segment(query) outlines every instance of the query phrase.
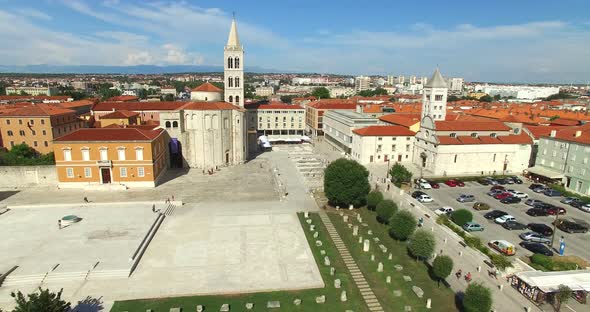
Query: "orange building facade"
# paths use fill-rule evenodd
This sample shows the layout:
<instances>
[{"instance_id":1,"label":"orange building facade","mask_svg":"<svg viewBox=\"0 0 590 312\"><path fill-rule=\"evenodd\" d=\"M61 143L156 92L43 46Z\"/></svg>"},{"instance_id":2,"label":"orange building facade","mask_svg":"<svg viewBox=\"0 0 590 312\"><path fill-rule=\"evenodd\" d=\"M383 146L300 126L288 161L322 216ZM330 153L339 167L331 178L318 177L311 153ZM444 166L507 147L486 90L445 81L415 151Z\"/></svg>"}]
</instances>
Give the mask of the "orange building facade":
<instances>
[{"instance_id":1,"label":"orange building facade","mask_svg":"<svg viewBox=\"0 0 590 312\"><path fill-rule=\"evenodd\" d=\"M167 167L167 145L166 134L163 129L151 130L145 130L134 128L94 128L92 129L82 129L55 140L54 147L57 174L60 187L69 188L84 188L102 185L121 185L127 187L156 187Z\"/></svg>"}]
</instances>

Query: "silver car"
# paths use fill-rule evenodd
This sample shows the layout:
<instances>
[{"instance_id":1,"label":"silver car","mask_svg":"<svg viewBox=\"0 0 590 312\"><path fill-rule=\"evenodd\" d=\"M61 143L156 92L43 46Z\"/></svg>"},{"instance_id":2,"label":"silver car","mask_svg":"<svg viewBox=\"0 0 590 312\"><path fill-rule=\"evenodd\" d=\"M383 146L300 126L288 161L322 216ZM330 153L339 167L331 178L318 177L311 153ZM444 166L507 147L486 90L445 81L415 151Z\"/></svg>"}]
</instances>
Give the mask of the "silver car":
<instances>
[{"instance_id":1,"label":"silver car","mask_svg":"<svg viewBox=\"0 0 590 312\"><path fill-rule=\"evenodd\" d=\"M536 204L543 203L543 201L535 199L527 199L525 202L526 205L531 206L535 206Z\"/></svg>"},{"instance_id":2,"label":"silver car","mask_svg":"<svg viewBox=\"0 0 590 312\"><path fill-rule=\"evenodd\" d=\"M526 233L521 233L519 236L522 240L527 241L539 243L548 244L551 242L551 239L540 234L535 232L524 232Z\"/></svg>"},{"instance_id":3,"label":"silver car","mask_svg":"<svg viewBox=\"0 0 590 312\"><path fill-rule=\"evenodd\" d=\"M475 199L474 195L462 194L456 199L456 200L460 202L470 202L475 201Z\"/></svg>"}]
</instances>

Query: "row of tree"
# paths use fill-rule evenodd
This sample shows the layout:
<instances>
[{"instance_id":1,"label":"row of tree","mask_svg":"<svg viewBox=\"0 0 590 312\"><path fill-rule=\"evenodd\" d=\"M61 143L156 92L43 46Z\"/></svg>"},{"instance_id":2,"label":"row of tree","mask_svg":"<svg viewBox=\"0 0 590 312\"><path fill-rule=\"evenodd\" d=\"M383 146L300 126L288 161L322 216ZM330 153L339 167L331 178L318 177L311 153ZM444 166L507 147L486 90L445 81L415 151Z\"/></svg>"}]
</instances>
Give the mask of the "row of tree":
<instances>
[{"instance_id":1,"label":"row of tree","mask_svg":"<svg viewBox=\"0 0 590 312\"><path fill-rule=\"evenodd\" d=\"M35 150L31 147L24 143L13 146L9 151L4 150L0 150L0 166L22 166L45 165L51 165L55 164L54 153L52 152L47 154L41 155Z\"/></svg>"}]
</instances>

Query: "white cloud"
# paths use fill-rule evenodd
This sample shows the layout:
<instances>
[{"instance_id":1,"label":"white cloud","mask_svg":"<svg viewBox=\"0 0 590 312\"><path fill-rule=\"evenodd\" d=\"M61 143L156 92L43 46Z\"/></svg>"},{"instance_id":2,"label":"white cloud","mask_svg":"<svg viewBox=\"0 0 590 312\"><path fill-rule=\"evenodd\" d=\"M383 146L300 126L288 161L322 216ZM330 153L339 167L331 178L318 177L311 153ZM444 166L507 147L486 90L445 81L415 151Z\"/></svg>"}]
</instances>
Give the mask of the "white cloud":
<instances>
[{"instance_id":1,"label":"white cloud","mask_svg":"<svg viewBox=\"0 0 590 312\"><path fill-rule=\"evenodd\" d=\"M45 13L35 9L31 8L20 8L15 10L16 13L21 15L24 16L30 17L47 21L49 21L53 19L53 17Z\"/></svg>"}]
</instances>

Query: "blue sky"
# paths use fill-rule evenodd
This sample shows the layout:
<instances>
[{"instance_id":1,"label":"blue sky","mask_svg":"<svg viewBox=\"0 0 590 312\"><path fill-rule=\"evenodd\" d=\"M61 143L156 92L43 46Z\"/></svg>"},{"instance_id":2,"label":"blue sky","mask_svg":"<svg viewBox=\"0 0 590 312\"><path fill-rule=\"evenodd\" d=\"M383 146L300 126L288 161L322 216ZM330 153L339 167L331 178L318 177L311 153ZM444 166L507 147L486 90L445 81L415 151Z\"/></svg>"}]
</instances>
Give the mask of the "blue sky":
<instances>
[{"instance_id":1,"label":"blue sky","mask_svg":"<svg viewBox=\"0 0 590 312\"><path fill-rule=\"evenodd\" d=\"M585 83L590 79L590 2L586 0L554 1L525 0L513 1L442 1L394 1L390 0L356 1L290 1L249 1L53 0L0 0L0 64L11 65L45 64L72 65L200 64L205 65L221 65L223 46L227 38L232 12L236 12L240 38L246 50L246 65L285 70L325 73L360 74L429 75L438 64L444 75L464 77L468 80Z\"/></svg>"}]
</instances>

